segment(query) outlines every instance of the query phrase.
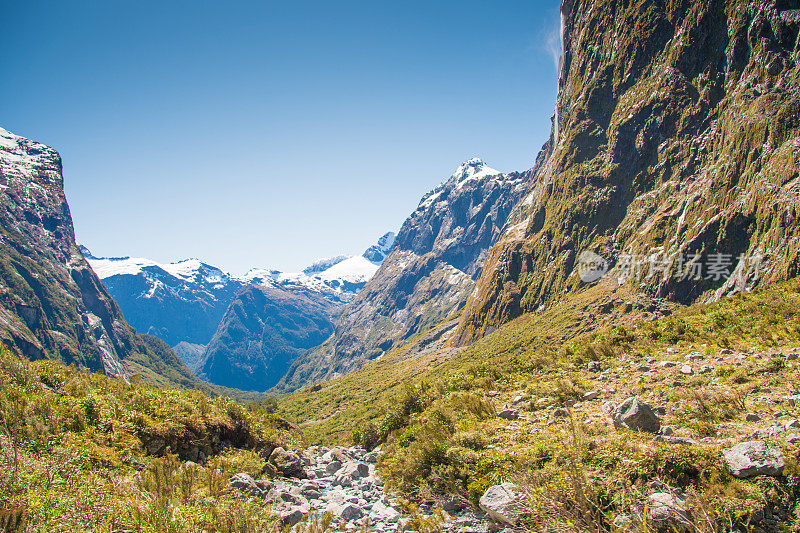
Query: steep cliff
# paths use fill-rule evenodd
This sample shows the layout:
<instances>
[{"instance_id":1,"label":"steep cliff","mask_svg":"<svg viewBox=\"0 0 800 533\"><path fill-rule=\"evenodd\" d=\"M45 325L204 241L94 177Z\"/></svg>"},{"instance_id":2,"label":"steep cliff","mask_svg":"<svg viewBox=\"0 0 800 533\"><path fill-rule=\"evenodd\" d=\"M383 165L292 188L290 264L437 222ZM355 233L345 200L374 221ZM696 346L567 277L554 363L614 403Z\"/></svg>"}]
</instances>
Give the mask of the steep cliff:
<instances>
[{"instance_id":1,"label":"steep cliff","mask_svg":"<svg viewBox=\"0 0 800 533\"><path fill-rule=\"evenodd\" d=\"M244 287L228 308L199 365L199 375L215 384L245 390L263 391L275 385L296 358L305 351L322 343L333 331L333 317L339 306L317 293L292 291L274 285L252 284Z\"/></svg>"},{"instance_id":2,"label":"steep cliff","mask_svg":"<svg viewBox=\"0 0 800 533\"><path fill-rule=\"evenodd\" d=\"M418 207L404 223L383 265L357 296L343 308L332 336L321 346L298 358L277 388L282 391L293 390L307 383L322 381L357 369L419 332L427 330L452 316L460 310L473 290L488 250L498 238L512 208L529 189L530 174L502 174L476 158L462 164L447 181L423 197Z\"/></svg>"},{"instance_id":3,"label":"steep cliff","mask_svg":"<svg viewBox=\"0 0 800 533\"><path fill-rule=\"evenodd\" d=\"M138 335L124 319L119 308L82 256L75 242L73 224L63 190L61 159L56 150L0 129L0 341L31 359L53 358L88 369L103 371L110 376L124 376L138 371L154 382L186 386L198 383L193 374L171 351L152 338Z\"/></svg>"},{"instance_id":4,"label":"steep cliff","mask_svg":"<svg viewBox=\"0 0 800 533\"><path fill-rule=\"evenodd\" d=\"M480 280L459 324L458 343L468 343L522 313L534 311L600 278L611 293L620 282L654 296L665 297L683 303L714 298L796 275L798 271L798 203L800 199L800 89L798 77L800 13L797 1L667 1L569 0L562 3L562 50L556 109L551 140L542 152L531 192L515 210L513 221L490 253ZM580 277L579 270L593 267L598 275Z\"/></svg>"}]
</instances>

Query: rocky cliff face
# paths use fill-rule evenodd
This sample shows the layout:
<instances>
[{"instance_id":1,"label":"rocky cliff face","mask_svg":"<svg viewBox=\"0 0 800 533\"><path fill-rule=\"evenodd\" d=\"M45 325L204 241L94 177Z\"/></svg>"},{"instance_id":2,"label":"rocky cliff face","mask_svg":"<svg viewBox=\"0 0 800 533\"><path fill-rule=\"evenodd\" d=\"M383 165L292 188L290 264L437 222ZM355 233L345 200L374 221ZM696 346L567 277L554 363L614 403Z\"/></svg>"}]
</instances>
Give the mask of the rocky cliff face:
<instances>
[{"instance_id":1,"label":"rocky cliff face","mask_svg":"<svg viewBox=\"0 0 800 533\"><path fill-rule=\"evenodd\" d=\"M444 183L423 197L418 207L404 223L383 265L357 296L343 308L333 335L321 346L298 359L278 386L281 391L293 390L307 383L321 381L355 370L411 337L436 325L460 310L473 290L488 250L498 238L512 208L529 189L529 174L501 174L476 158L465 163Z\"/></svg>"},{"instance_id":2,"label":"rocky cliff face","mask_svg":"<svg viewBox=\"0 0 800 533\"><path fill-rule=\"evenodd\" d=\"M54 358L86 369L103 371L112 376L122 376L141 371L160 382L183 385L194 384L196 379L167 346L165 351L154 339L138 335L123 318L119 308L82 256L74 240L74 229L63 189L61 159L55 150L0 129L0 340L5 344L31 359Z\"/></svg>"},{"instance_id":3,"label":"rocky cliff face","mask_svg":"<svg viewBox=\"0 0 800 533\"><path fill-rule=\"evenodd\" d=\"M611 270L602 280L611 292L618 283L633 285L637 290L682 302L710 299L798 274L798 202L800 198L800 89L798 77L800 13L797 1L664 1L568 0L562 3L562 48L557 104L551 140L542 152L535 174L535 187L515 210L513 221L489 254L484 271L460 323L457 340L465 344L524 312L531 312L587 285L578 272L592 256L598 271Z\"/></svg>"},{"instance_id":4,"label":"rocky cliff face","mask_svg":"<svg viewBox=\"0 0 800 533\"><path fill-rule=\"evenodd\" d=\"M199 365L199 375L215 384L246 390L263 391L275 385L296 358L305 351L322 343L333 331L333 319L340 306L317 293L290 291L274 285L251 284L244 287L228 308Z\"/></svg>"}]
</instances>

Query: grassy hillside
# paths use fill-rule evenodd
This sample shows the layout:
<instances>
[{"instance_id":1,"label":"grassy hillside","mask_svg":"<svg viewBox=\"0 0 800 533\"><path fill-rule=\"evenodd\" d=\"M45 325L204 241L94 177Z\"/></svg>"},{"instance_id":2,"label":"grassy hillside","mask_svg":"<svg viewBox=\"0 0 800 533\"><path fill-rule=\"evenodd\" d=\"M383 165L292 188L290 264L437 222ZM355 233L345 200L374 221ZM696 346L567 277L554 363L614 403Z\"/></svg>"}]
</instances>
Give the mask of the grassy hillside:
<instances>
[{"instance_id":1,"label":"grassy hillside","mask_svg":"<svg viewBox=\"0 0 800 533\"><path fill-rule=\"evenodd\" d=\"M53 361L30 362L17 358L0 345L0 530L35 532L98 531L195 532L203 530L226 532L271 531L277 526L264 505L229 490L227 480L232 473L249 472L258 478L265 460L261 457L280 443L292 444L296 438L279 428L279 417L264 410L249 410L224 397L213 398L201 392L151 388L136 378L130 384L98 374L81 372Z\"/></svg>"},{"instance_id":2,"label":"grassy hillside","mask_svg":"<svg viewBox=\"0 0 800 533\"><path fill-rule=\"evenodd\" d=\"M589 291L536 315L525 315L464 350L447 349L412 361L404 361L401 349L358 372L281 400L280 411L302 423L307 439L322 442L352 438L370 447L381 443L387 452L381 464L391 487L419 500L458 498L473 505L488 486L509 479L527 488L535 513L528 526L577 531L613 530L614 518L634 516L653 483L663 483L684 495L697 531L718 531L724 522L773 532L775 523L800 524L796 515L799 443L799 410L786 397L800 392L800 372L795 359L800 351L800 281L795 280L752 294L741 294L718 302L678 309L669 316L655 319L646 306L626 314L633 299L620 297L608 308ZM783 452L787 463L783 476L737 480L725 468L720 450L745 440L761 439ZM674 440L660 441L655 436L615 429L602 407L606 401L618 402L634 395L663 410L663 423L674 428ZM496 414L510 407L517 410L519 418L509 421ZM600 372L587 371L588 362L599 362Z\"/></svg>"}]
</instances>

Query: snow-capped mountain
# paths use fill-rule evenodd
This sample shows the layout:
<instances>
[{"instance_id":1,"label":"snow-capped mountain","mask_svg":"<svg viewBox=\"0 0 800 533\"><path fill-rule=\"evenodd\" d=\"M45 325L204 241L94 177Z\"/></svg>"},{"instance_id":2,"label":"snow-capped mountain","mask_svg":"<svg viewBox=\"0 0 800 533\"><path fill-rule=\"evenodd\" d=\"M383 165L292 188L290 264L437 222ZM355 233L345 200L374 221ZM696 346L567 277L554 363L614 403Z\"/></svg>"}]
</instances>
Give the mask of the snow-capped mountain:
<instances>
[{"instance_id":1,"label":"snow-capped mountain","mask_svg":"<svg viewBox=\"0 0 800 533\"><path fill-rule=\"evenodd\" d=\"M272 269L252 269L243 276L236 276L196 259L187 259L172 263L162 263L145 258L125 257L96 257L84 246L81 251L95 272L119 304L127 320L140 332L158 336L174 347L182 342L203 346L209 343L220 325L227 310L238 294L247 286L258 285L305 296L315 301L324 300L323 308L328 314L328 320L332 320L340 307L351 299L375 273L394 240L394 233L386 233L360 256L343 255L317 261L299 273L287 273Z\"/></svg>"},{"instance_id":2,"label":"snow-capped mountain","mask_svg":"<svg viewBox=\"0 0 800 533\"><path fill-rule=\"evenodd\" d=\"M492 168L479 158L472 158L458 166L452 175L422 198L417 208L404 223L395 239L388 239L363 255L381 258L382 265L360 293L343 307L332 336L323 344L297 358L276 389L283 392L294 390L303 385L328 379L355 370L416 334L442 323L465 304L480 274L488 251L498 237L512 208L529 191L530 183L527 175L518 173L504 174Z\"/></svg>"},{"instance_id":3,"label":"snow-capped mountain","mask_svg":"<svg viewBox=\"0 0 800 533\"><path fill-rule=\"evenodd\" d=\"M262 391L274 386L298 356L325 341L333 331L333 326L342 306L352 299L374 275L394 242L395 233L388 233L360 256L341 256L317 261L299 273L284 273L272 270L251 270L243 279L247 282L231 303L206 349L198 370L200 376L220 385Z\"/></svg>"}]
</instances>

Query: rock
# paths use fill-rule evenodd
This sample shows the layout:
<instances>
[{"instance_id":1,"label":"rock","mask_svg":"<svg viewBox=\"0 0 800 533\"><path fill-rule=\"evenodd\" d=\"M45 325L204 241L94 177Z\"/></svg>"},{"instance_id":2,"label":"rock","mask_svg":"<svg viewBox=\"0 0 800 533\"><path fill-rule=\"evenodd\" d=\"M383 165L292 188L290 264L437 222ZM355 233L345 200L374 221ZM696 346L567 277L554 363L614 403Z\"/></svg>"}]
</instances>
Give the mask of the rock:
<instances>
[{"instance_id":1,"label":"rock","mask_svg":"<svg viewBox=\"0 0 800 533\"><path fill-rule=\"evenodd\" d=\"M761 420L761 418L755 413L747 413L744 419L748 422L757 422Z\"/></svg>"},{"instance_id":2,"label":"rock","mask_svg":"<svg viewBox=\"0 0 800 533\"><path fill-rule=\"evenodd\" d=\"M800 428L800 422L796 419L791 419L784 424L785 429L793 429Z\"/></svg>"},{"instance_id":3,"label":"rock","mask_svg":"<svg viewBox=\"0 0 800 533\"><path fill-rule=\"evenodd\" d=\"M502 411L496 415L500 418L508 420L515 420L519 418L519 411L516 409L506 409Z\"/></svg>"},{"instance_id":4,"label":"rock","mask_svg":"<svg viewBox=\"0 0 800 533\"><path fill-rule=\"evenodd\" d=\"M680 369L680 373L687 375L692 375L694 372L691 366L687 364L684 364Z\"/></svg>"},{"instance_id":5,"label":"rock","mask_svg":"<svg viewBox=\"0 0 800 533\"><path fill-rule=\"evenodd\" d=\"M230 486L239 490L242 492L247 493L260 497L265 497L269 490L269 488L257 483L253 477L246 473L238 473L230 477L228 482Z\"/></svg>"},{"instance_id":6,"label":"rock","mask_svg":"<svg viewBox=\"0 0 800 533\"><path fill-rule=\"evenodd\" d=\"M327 464L325 468L325 472L328 474L334 474L340 470L342 466L341 462L337 460L334 460Z\"/></svg>"},{"instance_id":7,"label":"rock","mask_svg":"<svg viewBox=\"0 0 800 533\"><path fill-rule=\"evenodd\" d=\"M512 401L512 405L517 405L521 403L530 399L530 398L529 394L524 393L517 395Z\"/></svg>"},{"instance_id":8,"label":"rock","mask_svg":"<svg viewBox=\"0 0 800 533\"><path fill-rule=\"evenodd\" d=\"M796 394L792 395L788 395L784 397L784 400L791 406L795 406L796 404L800 404L800 395Z\"/></svg>"},{"instance_id":9,"label":"rock","mask_svg":"<svg viewBox=\"0 0 800 533\"><path fill-rule=\"evenodd\" d=\"M599 391L589 391L591 392L586 392L582 397L582 401L590 401L598 398L600 395Z\"/></svg>"},{"instance_id":10,"label":"rock","mask_svg":"<svg viewBox=\"0 0 800 533\"><path fill-rule=\"evenodd\" d=\"M647 511L648 525L652 526L656 531L667 532L674 533L672 532L686 531L690 525L690 521L685 506L685 501L668 492L659 492L649 496L647 500Z\"/></svg>"},{"instance_id":11,"label":"rock","mask_svg":"<svg viewBox=\"0 0 800 533\"><path fill-rule=\"evenodd\" d=\"M792 444L799 442L800 442L800 436L795 433L791 433L787 435L785 439L787 443Z\"/></svg>"},{"instance_id":12,"label":"rock","mask_svg":"<svg viewBox=\"0 0 800 533\"><path fill-rule=\"evenodd\" d=\"M699 372L701 374L705 374L713 372L714 368L708 365L704 365L700 367Z\"/></svg>"},{"instance_id":13,"label":"rock","mask_svg":"<svg viewBox=\"0 0 800 533\"><path fill-rule=\"evenodd\" d=\"M369 469L368 465L362 462L349 462L344 465L339 473L343 475L348 475L353 479L357 479L365 477L369 475Z\"/></svg>"},{"instance_id":14,"label":"rock","mask_svg":"<svg viewBox=\"0 0 800 533\"><path fill-rule=\"evenodd\" d=\"M560 407L555 409L552 413L554 417L560 418L569 417L570 414L568 410Z\"/></svg>"},{"instance_id":15,"label":"rock","mask_svg":"<svg viewBox=\"0 0 800 533\"><path fill-rule=\"evenodd\" d=\"M675 367L676 365L676 363L672 361L662 361L658 364L662 368L666 368Z\"/></svg>"},{"instance_id":16,"label":"rock","mask_svg":"<svg viewBox=\"0 0 800 533\"><path fill-rule=\"evenodd\" d=\"M305 478L306 476L302 459L296 452L284 450L280 447L275 449L269 457L269 461L277 470L283 476L288 477Z\"/></svg>"},{"instance_id":17,"label":"rock","mask_svg":"<svg viewBox=\"0 0 800 533\"><path fill-rule=\"evenodd\" d=\"M380 451L376 450L372 450L374 451L370 452L364 456L364 461L369 464L376 464L380 455Z\"/></svg>"},{"instance_id":18,"label":"rock","mask_svg":"<svg viewBox=\"0 0 800 533\"><path fill-rule=\"evenodd\" d=\"M672 436L674 433L674 429L670 426L662 426L659 432L660 435L667 436Z\"/></svg>"},{"instance_id":19,"label":"rock","mask_svg":"<svg viewBox=\"0 0 800 533\"><path fill-rule=\"evenodd\" d=\"M783 471L785 463L781 452L773 449L762 441L752 441L741 443L731 448L723 450L723 456L732 474L737 477L744 478L760 475L780 476Z\"/></svg>"},{"instance_id":20,"label":"rock","mask_svg":"<svg viewBox=\"0 0 800 533\"><path fill-rule=\"evenodd\" d=\"M651 406L643 402L637 397L632 397L627 399L621 404L615 407L611 413L611 417L616 427L629 429L633 431L641 432L656 433L660 430L661 424L660 419L653 410Z\"/></svg>"},{"instance_id":21,"label":"rock","mask_svg":"<svg viewBox=\"0 0 800 533\"><path fill-rule=\"evenodd\" d=\"M595 361L594 361L587 363L587 367L588 371L593 372L598 372L601 370L601 366L599 362Z\"/></svg>"},{"instance_id":22,"label":"rock","mask_svg":"<svg viewBox=\"0 0 800 533\"><path fill-rule=\"evenodd\" d=\"M394 509L385 505L382 501L378 500L372 507L370 514L375 520L390 523L396 523L400 518L400 513Z\"/></svg>"},{"instance_id":23,"label":"rock","mask_svg":"<svg viewBox=\"0 0 800 533\"><path fill-rule=\"evenodd\" d=\"M327 463L334 461L338 461L341 463L345 463L351 459L339 448L335 448L323 454L321 458L322 462Z\"/></svg>"},{"instance_id":24,"label":"rock","mask_svg":"<svg viewBox=\"0 0 800 533\"><path fill-rule=\"evenodd\" d=\"M480 499L480 508L488 514L493 520L514 526L518 523L521 518L527 513L527 498L519 487L511 483L506 482L489 488Z\"/></svg>"},{"instance_id":25,"label":"rock","mask_svg":"<svg viewBox=\"0 0 800 533\"><path fill-rule=\"evenodd\" d=\"M341 503L331 502L324 510L336 518L339 518L345 521L357 520L362 517L364 513L362 511L355 503L345 502Z\"/></svg>"},{"instance_id":26,"label":"rock","mask_svg":"<svg viewBox=\"0 0 800 533\"><path fill-rule=\"evenodd\" d=\"M698 445L697 441L689 438L672 436L666 435L659 435L655 438L658 442L662 442L668 444L679 445L694 446Z\"/></svg>"},{"instance_id":27,"label":"rock","mask_svg":"<svg viewBox=\"0 0 800 533\"><path fill-rule=\"evenodd\" d=\"M276 510L278 515L281 519L282 526L292 526L301 521L306 514L310 511L310 507L308 503L298 505L294 505L286 507L281 507Z\"/></svg>"},{"instance_id":28,"label":"rock","mask_svg":"<svg viewBox=\"0 0 800 533\"><path fill-rule=\"evenodd\" d=\"M603 405L601 409L606 413L610 415L618 405L614 402L612 401L608 401L603 404Z\"/></svg>"}]
</instances>

